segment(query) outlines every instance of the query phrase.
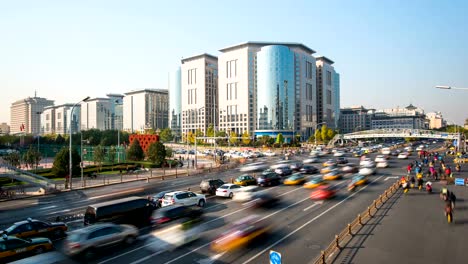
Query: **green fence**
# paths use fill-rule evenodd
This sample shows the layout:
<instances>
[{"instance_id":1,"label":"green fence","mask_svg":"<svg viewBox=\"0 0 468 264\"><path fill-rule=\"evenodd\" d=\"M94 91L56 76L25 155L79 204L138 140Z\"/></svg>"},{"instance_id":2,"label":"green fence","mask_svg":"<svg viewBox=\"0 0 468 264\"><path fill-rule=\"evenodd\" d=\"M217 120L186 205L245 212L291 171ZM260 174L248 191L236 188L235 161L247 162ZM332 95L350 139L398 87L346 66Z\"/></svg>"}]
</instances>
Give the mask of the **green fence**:
<instances>
[{"instance_id":1,"label":"green fence","mask_svg":"<svg viewBox=\"0 0 468 264\"><path fill-rule=\"evenodd\" d=\"M55 157L58 152L63 148L69 148L69 145L55 145L43 144L38 146L37 145L34 147L38 147L43 159L44 158L51 158ZM82 149L83 149L83 153L81 153L81 146L77 145L72 146L76 148L79 154L82 155L82 159L85 161L94 161L94 152L95 146L88 146L84 145ZM115 155L114 162L126 162L126 152L124 147L115 147L116 151L115 150ZM103 147L105 155L104 162L109 162L112 160L111 155L111 147ZM24 148L20 150L22 156L29 148Z\"/></svg>"}]
</instances>

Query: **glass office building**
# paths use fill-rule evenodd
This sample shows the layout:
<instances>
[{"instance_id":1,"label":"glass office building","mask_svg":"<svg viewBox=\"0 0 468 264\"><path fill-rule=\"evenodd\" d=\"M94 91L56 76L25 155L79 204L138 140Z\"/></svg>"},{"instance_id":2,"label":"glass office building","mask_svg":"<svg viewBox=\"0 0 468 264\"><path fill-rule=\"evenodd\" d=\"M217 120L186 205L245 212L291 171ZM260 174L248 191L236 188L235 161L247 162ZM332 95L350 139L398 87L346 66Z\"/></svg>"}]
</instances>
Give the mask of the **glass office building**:
<instances>
[{"instance_id":1,"label":"glass office building","mask_svg":"<svg viewBox=\"0 0 468 264\"><path fill-rule=\"evenodd\" d=\"M258 136L265 133L272 136L278 133L287 134L292 134L295 124L295 117L294 113L296 105L295 90L295 75L294 53L289 47L280 45L263 46L257 54L257 123Z\"/></svg>"},{"instance_id":2,"label":"glass office building","mask_svg":"<svg viewBox=\"0 0 468 264\"><path fill-rule=\"evenodd\" d=\"M175 71L169 73L168 87L169 93L169 121L170 127L172 131L176 141L180 140L181 126L181 113L182 109L181 104L181 71L180 67Z\"/></svg>"}]
</instances>

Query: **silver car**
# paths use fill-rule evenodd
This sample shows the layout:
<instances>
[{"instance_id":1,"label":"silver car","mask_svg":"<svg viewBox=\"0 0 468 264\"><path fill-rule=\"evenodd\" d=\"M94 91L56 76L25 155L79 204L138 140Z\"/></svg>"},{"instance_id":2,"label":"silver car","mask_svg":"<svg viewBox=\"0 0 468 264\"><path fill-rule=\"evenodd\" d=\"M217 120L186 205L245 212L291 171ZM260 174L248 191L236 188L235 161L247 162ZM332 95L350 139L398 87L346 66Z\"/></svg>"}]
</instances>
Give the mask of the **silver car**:
<instances>
[{"instance_id":1,"label":"silver car","mask_svg":"<svg viewBox=\"0 0 468 264\"><path fill-rule=\"evenodd\" d=\"M71 256L76 256L78 254L86 259L92 258L101 248L116 245L121 243L132 244L136 239L139 233L136 227L129 225L118 225L110 223L103 223L90 226L71 232L66 239L64 249L67 254Z\"/></svg>"}]
</instances>

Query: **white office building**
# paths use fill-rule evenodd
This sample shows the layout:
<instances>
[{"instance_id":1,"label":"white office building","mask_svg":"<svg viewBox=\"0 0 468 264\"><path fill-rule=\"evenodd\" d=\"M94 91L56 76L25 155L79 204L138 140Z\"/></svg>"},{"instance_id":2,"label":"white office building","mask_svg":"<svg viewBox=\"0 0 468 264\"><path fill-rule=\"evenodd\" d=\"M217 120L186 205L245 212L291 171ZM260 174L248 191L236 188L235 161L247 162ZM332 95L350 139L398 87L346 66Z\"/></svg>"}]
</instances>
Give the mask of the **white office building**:
<instances>
[{"instance_id":1,"label":"white office building","mask_svg":"<svg viewBox=\"0 0 468 264\"><path fill-rule=\"evenodd\" d=\"M41 134L61 134L59 135L69 134L70 124L74 133L80 130L79 123L80 125L80 105L76 105L73 111L73 115L71 115L73 104L64 104L62 105L54 106L50 106L45 108L41 115ZM70 121L70 115L71 117L71 124Z\"/></svg>"},{"instance_id":2,"label":"white office building","mask_svg":"<svg viewBox=\"0 0 468 264\"><path fill-rule=\"evenodd\" d=\"M163 129L168 127L169 104L168 99L168 90L164 89L141 89L125 93L125 97L123 99L123 130L133 133L136 132L143 132L147 129L152 129L156 131L159 129Z\"/></svg>"},{"instance_id":3,"label":"white office building","mask_svg":"<svg viewBox=\"0 0 468 264\"><path fill-rule=\"evenodd\" d=\"M426 117L429 123L429 129L438 129L446 126L446 120L444 120L441 112L431 112L426 114Z\"/></svg>"},{"instance_id":4,"label":"white office building","mask_svg":"<svg viewBox=\"0 0 468 264\"><path fill-rule=\"evenodd\" d=\"M103 130L107 130L111 129L111 118L112 114L110 106L110 98L93 98L81 103L81 130L87 130L94 129Z\"/></svg>"},{"instance_id":5,"label":"white office building","mask_svg":"<svg viewBox=\"0 0 468 264\"><path fill-rule=\"evenodd\" d=\"M13 134L23 133L32 134L39 134L41 131L41 115L45 107L54 105L54 101L39 97L35 96L19 100L13 103L10 108L10 133Z\"/></svg>"},{"instance_id":6,"label":"white office building","mask_svg":"<svg viewBox=\"0 0 468 264\"><path fill-rule=\"evenodd\" d=\"M217 127L218 97L218 58L207 53L182 59L181 63L181 110L182 112L181 127L182 134L186 134L189 131L194 132L200 129L206 136L206 130L210 124Z\"/></svg>"}]
</instances>

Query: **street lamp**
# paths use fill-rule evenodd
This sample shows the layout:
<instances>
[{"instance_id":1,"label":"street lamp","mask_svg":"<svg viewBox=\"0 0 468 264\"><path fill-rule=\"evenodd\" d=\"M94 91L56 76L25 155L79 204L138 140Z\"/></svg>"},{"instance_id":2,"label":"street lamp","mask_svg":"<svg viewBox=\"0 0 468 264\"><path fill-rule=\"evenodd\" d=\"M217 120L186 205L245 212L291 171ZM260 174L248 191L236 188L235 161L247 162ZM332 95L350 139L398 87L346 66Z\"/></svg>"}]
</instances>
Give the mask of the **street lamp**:
<instances>
[{"instance_id":1,"label":"street lamp","mask_svg":"<svg viewBox=\"0 0 468 264\"><path fill-rule=\"evenodd\" d=\"M68 188L68 182L71 190L72 188L72 118L74 109L77 105L90 99L90 98L88 95L87 97L81 100L72 106L70 113L70 117L69 134L69 176L66 181L66 185L65 188Z\"/></svg>"},{"instance_id":2,"label":"street lamp","mask_svg":"<svg viewBox=\"0 0 468 264\"><path fill-rule=\"evenodd\" d=\"M314 138L315 142L314 141L315 148L317 145L317 141L316 132L319 125L326 124L326 122L320 122L319 124L318 122L315 126L314 134Z\"/></svg>"},{"instance_id":3,"label":"street lamp","mask_svg":"<svg viewBox=\"0 0 468 264\"><path fill-rule=\"evenodd\" d=\"M435 88L440 89L449 89L464 90L468 90L468 88L462 88L449 86L445 86L437 85L439 86L435 86Z\"/></svg>"}]
</instances>

